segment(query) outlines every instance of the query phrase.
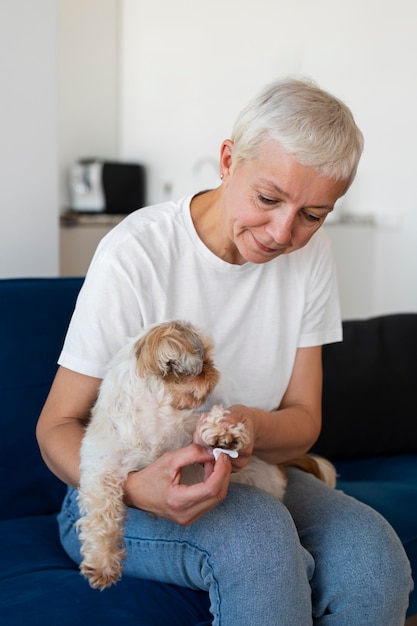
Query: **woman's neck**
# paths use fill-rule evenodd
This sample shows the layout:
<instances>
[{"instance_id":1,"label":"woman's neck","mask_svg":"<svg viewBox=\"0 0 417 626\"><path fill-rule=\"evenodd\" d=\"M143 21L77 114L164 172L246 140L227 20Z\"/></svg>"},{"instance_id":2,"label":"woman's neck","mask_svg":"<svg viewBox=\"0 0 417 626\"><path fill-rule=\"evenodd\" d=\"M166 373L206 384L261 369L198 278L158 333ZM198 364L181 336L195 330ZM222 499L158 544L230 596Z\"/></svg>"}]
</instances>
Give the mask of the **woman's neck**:
<instances>
[{"instance_id":1,"label":"woman's neck","mask_svg":"<svg viewBox=\"0 0 417 626\"><path fill-rule=\"evenodd\" d=\"M232 243L227 231L224 218L222 186L218 188L196 195L192 198L190 207L192 220L196 231L200 239L210 251L223 260L232 264L242 264L241 259L236 257L236 248Z\"/></svg>"}]
</instances>

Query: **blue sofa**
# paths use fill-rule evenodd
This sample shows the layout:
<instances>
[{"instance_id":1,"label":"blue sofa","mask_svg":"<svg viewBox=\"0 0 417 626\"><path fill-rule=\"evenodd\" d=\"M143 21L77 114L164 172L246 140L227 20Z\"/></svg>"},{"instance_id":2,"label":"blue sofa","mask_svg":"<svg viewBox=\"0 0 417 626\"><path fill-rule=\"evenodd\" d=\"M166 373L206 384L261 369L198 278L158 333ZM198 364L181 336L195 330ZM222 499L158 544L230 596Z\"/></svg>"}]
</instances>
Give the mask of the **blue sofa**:
<instances>
[{"instance_id":1,"label":"blue sofa","mask_svg":"<svg viewBox=\"0 0 417 626\"><path fill-rule=\"evenodd\" d=\"M65 491L64 485L51 474L42 462L35 439L35 425L56 369L56 361L82 279L74 278L0 279L0 405L2 430L0 440L1 505L0 513L0 621L5 626L59 626L96 623L102 626L207 626L211 623L207 594L174 586L125 578L117 585L102 592L92 590L60 546L55 518ZM324 347L324 416L323 433L315 449L335 460L340 476L339 487L380 510L396 529L406 549L415 571L417 567L417 444L414 396L414 386L417 381L417 314L394 316L365 321L345 322L345 343ZM409 616L417 612L417 591L411 597Z\"/></svg>"}]
</instances>

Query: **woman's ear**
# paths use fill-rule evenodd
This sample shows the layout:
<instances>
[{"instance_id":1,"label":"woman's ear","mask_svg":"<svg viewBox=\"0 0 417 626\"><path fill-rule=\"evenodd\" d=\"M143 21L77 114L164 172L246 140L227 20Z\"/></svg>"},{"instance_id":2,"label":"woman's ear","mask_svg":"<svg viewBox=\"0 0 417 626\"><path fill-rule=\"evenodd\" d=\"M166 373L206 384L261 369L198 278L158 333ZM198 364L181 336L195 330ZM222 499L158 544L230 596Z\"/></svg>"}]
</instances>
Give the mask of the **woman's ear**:
<instances>
[{"instance_id":1,"label":"woman's ear","mask_svg":"<svg viewBox=\"0 0 417 626\"><path fill-rule=\"evenodd\" d=\"M223 181L229 176L232 165L234 144L232 140L228 139L223 141L220 150L220 176Z\"/></svg>"}]
</instances>

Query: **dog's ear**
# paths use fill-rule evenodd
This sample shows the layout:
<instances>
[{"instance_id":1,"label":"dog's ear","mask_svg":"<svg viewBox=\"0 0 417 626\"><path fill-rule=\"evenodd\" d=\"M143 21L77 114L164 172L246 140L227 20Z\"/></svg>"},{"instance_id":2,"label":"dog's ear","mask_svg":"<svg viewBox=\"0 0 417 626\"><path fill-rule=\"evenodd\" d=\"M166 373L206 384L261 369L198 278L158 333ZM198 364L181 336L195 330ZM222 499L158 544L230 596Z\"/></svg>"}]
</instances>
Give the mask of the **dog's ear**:
<instances>
[{"instance_id":1,"label":"dog's ear","mask_svg":"<svg viewBox=\"0 0 417 626\"><path fill-rule=\"evenodd\" d=\"M202 371L198 376L189 376L177 378L169 376L166 385L171 395L171 403L173 407L180 409L193 409L201 406L216 386L220 378L220 374L214 365L210 356L204 359Z\"/></svg>"},{"instance_id":2,"label":"dog's ear","mask_svg":"<svg viewBox=\"0 0 417 626\"><path fill-rule=\"evenodd\" d=\"M170 374L174 376L197 376L202 372L205 348L199 334L190 323L174 321L158 325L152 328L136 342L135 348L137 364L137 371L139 376L144 377L148 375L152 375L165 377Z\"/></svg>"}]
</instances>

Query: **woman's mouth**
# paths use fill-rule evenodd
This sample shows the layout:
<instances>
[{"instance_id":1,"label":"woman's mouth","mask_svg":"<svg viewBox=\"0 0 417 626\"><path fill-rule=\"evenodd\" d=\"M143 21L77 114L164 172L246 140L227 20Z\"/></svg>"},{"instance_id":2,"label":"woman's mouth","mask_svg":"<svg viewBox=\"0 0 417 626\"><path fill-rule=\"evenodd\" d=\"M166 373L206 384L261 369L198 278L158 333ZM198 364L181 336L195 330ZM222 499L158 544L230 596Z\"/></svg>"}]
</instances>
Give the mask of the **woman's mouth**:
<instances>
[{"instance_id":1,"label":"woman's mouth","mask_svg":"<svg viewBox=\"0 0 417 626\"><path fill-rule=\"evenodd\" d=\"M262 243L252 234L253 239L257 247L263 252L270 255L276 254L278 252L285 250L286 246L280 246L277 248L271 248L267 246Z\"/></svg>"}]
</instances>

